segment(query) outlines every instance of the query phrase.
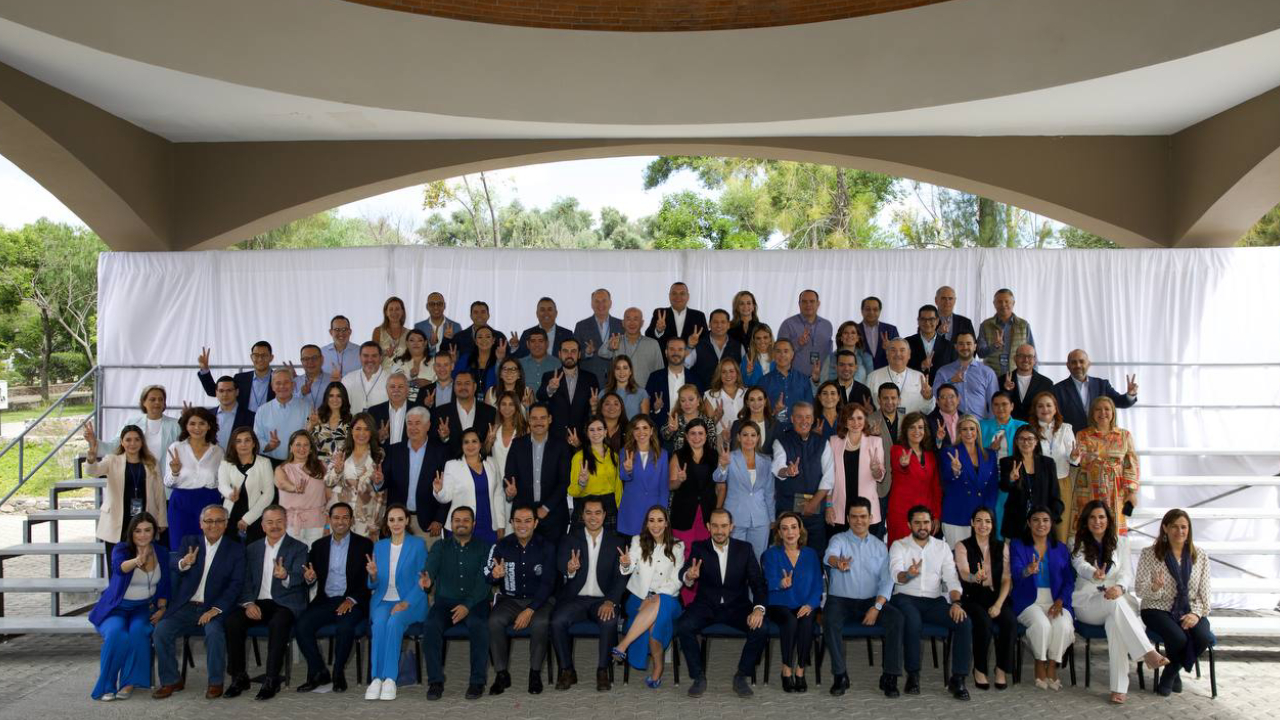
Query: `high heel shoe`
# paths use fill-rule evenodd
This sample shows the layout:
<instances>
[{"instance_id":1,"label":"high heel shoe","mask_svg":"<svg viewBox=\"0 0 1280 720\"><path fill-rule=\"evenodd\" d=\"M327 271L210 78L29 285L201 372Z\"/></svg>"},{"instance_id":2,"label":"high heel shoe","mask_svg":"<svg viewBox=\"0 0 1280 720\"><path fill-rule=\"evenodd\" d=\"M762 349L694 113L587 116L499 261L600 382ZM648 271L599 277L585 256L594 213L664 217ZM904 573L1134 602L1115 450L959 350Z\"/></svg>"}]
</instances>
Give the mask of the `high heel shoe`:
<instances>
[{"instance_id":1,"label":"high heel shoe","mask_svg":"<svg viewBox=\"0 0 1280 720\"><path fill-rule=\"evenodd\" d=\"M973 677L973 682L975 687L981 690L989 690L990 686L990 678L988 677L983 681L978 681L976 672Z\"/></svg>"},{"instance_id":2,"label":"high heel shoe","mask_svg":"<svg viewBox=\"0 0 1280 720\"><path fill-rule=\"evenodd\" d=\"M610 652L612 657L616 664L621 665L625 664L627 660L627 656L626 652L621 650L617 647L613 647Z\"/></svg>"},{"instance_id":3,"label":"high heel shoe","mask_svg":"<svg viewBox=\"0 0 1280 720\"><path fill-rule=\"evenodd\" d=\"M804 676L794 676L793 681L796 693L807 693L807 682Z\"/></svg>"},{"instance_id":4,"label":"high heel shoe","mask_svg":"<svg viewBox=\"0 0 1280 720\"><path fill-rule=\"evenodd\" d=\"M795 690L794 678L791 676L782 675L781 678L781 682L782 690L786 693L793 693Z\"/></svg>"}]
</instances>

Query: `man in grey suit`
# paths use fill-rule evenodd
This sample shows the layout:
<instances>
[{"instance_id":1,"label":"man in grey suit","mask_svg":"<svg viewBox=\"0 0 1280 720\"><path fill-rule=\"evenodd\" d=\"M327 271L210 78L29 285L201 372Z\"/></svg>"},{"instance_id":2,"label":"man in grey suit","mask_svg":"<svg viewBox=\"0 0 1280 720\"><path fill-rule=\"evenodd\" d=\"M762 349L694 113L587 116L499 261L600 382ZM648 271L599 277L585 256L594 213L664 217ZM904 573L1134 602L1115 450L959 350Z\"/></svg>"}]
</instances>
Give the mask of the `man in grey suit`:
<instances>
[{"instance_id":1,"label":"man in grey suit","mask_svg":"<svg viewBox=\"0 0 1280 720\"><path fill-rule=\"evenodd\" d=\"M581 342L582 360L579 367L597 376L600 388L605 386L610 364L609 360L597 354L598 349L604 348L610 337L623 332L622 320L610 314L612 303L611 294L607 289L601 288L591 293L591 304L593 315L578 322L574 328L573 335Z\"/></svg>"},{"instance_id":2,"label":"man in grey suit","mask_svg":"<svg viewBox=\"0 0 1280 720\"><path fill-rule=\"evenodd\" d=\"M1069 352L1066 365L1071 376L1053 385L1053 392L1058 401L1059 411L1065 421L1077 432L1089 426L1089 408L1093 400L1100 396L1110 397L1118 409L1128 408L1137 403L1138 387L1135 374L1126 376L1126 393L1122 394L1115 390L1108 380L1089 376L1088 372L1091 366L1087 353L1080 348Z\"/></svg>"},{"instance_id":3,"label":"man in grey suit","mask_svg":"<svg viewBox=\"0 0 1280 720\"><path fill-rule=\"evenodd\" d=\"M597 349L596 355L611 363L615 355L625 355L630 358L634 377L642 386L653 372L665 366L662 350L657 340L641 334L645 317L639 308L631 307L624 312L622 323L622 333L613 335L608 339L604 346Z\"/></svg>"},{"instance_id":4,"label":"man in grey suit","mask_svg":"<svg viewBox=\"0 0 1280 720\"><path fill-rule=\"evenodd\" d=\"M268 647L265 679L255 700L268 700L279 692L282 682L282 669L293 625L305 609L308 601L308 587L303 576L309 548L305 543L286 535L287 513L284 507L273 504L264 510L260 520L266 537L252 543L246 548L244 580L237 608L229 613L226 622L228 669L232 682L224 695L232 699L250 688L250 681L245 669L245 646L249 627L264 625L268 627Z\"/></svg>"}]
</instances>

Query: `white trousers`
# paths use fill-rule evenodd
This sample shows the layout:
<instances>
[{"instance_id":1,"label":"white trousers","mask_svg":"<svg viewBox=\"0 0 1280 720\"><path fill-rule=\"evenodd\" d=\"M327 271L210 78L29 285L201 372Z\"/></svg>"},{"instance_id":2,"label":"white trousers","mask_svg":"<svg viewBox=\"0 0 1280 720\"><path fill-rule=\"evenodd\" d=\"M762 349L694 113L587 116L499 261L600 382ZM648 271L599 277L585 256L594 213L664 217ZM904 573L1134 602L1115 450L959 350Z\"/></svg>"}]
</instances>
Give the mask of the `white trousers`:
<instances>
[{"instance_id":1,"label":"white trousers","mask_svg":"<svg viewBox=\"0 0 1280 720\"><path fill-rule=\"evenodd\" d=\"M1074 623L1071 613L1064 608L1061 614L1055 619L1050 619L1047 613L1054 602L1049 588L1039 588L1036 602L1024 609L1018 616L1018 621L1027 628L1026 639L1030 645L1035 659L1041 661L1051 660L1060 663L1064 654L1074 639Z\"/></svg>"},{"instance_id":2,"label":"white trousers","mask_svg":"<svg viewBox=\"0 0 1280 720\"><path fill-rule=\"evenodd\" d=\"M1073 608L1079 621L1093 625L1104 625L1107 637L1110 689L1113 693L1128 693L1130 660L1138 660L1154 648L1146 636L1144 626L1128 595L1124 595L1114 600L1107 600L1100 591L1089 593L1079 593L1073 596Z\"/></svg>"}]
</instances>

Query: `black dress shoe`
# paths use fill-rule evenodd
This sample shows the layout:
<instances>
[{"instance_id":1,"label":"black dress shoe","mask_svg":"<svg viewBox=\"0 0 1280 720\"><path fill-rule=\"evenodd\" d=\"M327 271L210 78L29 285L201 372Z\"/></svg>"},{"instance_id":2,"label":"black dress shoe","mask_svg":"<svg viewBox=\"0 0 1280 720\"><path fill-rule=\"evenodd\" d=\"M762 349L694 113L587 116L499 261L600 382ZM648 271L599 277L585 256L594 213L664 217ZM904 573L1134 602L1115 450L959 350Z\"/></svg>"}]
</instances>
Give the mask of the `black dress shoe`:
<instances>
[{"instance_id":1,"label":"black dress shoe","mask_svg":"<svg viewBox=\"0 0 1280 720\"><path fill-rule=\"evenodd\" d=\"M598 668L596 676L596 689L600 692L606 692L611 690L611 682L608 668Z\"/></svg>"},{"instance_id":2,"label":"black dress shoe","mask_svg":"<svg viewBox=\"0 0 1280 720\"><path fill-rule=\"evenodd\" d=\"M506 688L511 686L511 679L508 671L500 671L496 673L495 680L489 689L489 695L501 695Z\"/></svg>"},{"instance_id":3,"label":"black dress shoe","mask_svg":"<svg viewBox=\"0 0 1280 720\"><path fill-rule=\"evenodd\" d=\"M849 687L849 683L848 676L843 674L834 676L829 692L833 696L843 696Z\"/></svg>"},{"instance_id":4,"label":"black dress shoe","mask_svg":"<svg viewBox=\"0 0 1280 720\"><path fill-rule=\"evenodd\" d=\"M297 692L312 692L318 688L331 683L332 680L328 672L323 672L313 678L308 679L304 684L297 687Z\"/></svg>"},{"instance_id":5,"label":"black dress shoe","mask_svg":"<svg viewBox=\"0 0 1280 720\"><path fill-rule=\"evenodd\" d=\"M555 686L555 690L569 690L578 680L576 674L576 670L572 669L562 669L559 674Z\"/></svg>"},{"instance_id":6,"label":"black dress shoe","mask_svg":"<svg viewBox=\"0 0 1280 720\"><path fill-rule=\"evenodd\" d=\"M781 687L785 693L790 693L795 692L795 682L793 676L781 676Z\"/></svg>"},{"instance_id":7,"label":"black dress shoe","mask_svg":"<svg viewBox=\"0 0 1280 720\"><path fill-rule=\"evenodd\" d=\"M540 673L540 671L532 670L529 675L528 688L529 694L541 694L544 688Z\"/></svg>"},{"instance_id":8,"label":"black dress shoe","mask_svg":"<svg viewBox=\"0 0 1280 720\"><path fill-rule=\"evenodd\" d=\"M793 681L796 694L797 693L803 693L807 692L807 682L804 676L795 676Z\"/></svg>"},{"instance_id":9,"label":"black dress shoe","mask_svg":"<svg viewBox=\"0 0 1280 720\"><path fill-rule=\"evenodd\" d=\"M911 695L920 695L920 686L919 673L908 673L904 688L904 693Z\"/></svg>"},{"instance_id":10,"label":"black dress shoe","mask_svg":"<svg viewBox=\"0 0 1280 720\"><path fill-rule=\"evenodd\" d=\"M1180 673L1175 673L1174 678L1172 684L1172 689L1173 693L1181 693L1183 689L1182 684Z\"/></svg>"},{"instance_id":11,"label":"black dress shoe","mask_svg":"<svg viewBox=\"0 0 1280 720\"><path fill-rule=\"evenodd\" d=\"M965 681L964 676L955 675L949 684L949 689L952 695L957 699L966 701L970 700L970 695L965 686Z\"/></svg>"},{"instance_id":12,"label":"black dress shoe","mask_svg":"<svg viewBox=\"0 0 1280 720\"><path fill-rule=\"evenodd\" d=\"M251 686L249 677L244 673L233 678L231 683L226 688L222 695L227 698L234 698L249 690Z\"/></svg>"},{"instance_id":13,"label":"black dress shoe","mask_svg":"<svg viewBox=\"0 0 1280 720\"><path fill-rule=\"evenodd\" d=\"M465 695L466 700L477 700L484 696L484 688L483 684L472 684L467 687Z\"/></svg>"},{"instance_id":14,"label":"black dress shoe","mask_svg":"<svg viewBox=\"0 0 1280 720\"><path fill-rule=\"evenodd\" d=\"M885 674L882 674L880 679L879 686L887 698L897 698L901 696L897 686L897 676Z\"/></svg>"},{"instance_id":15,"label":"black dress shoe","mask_svg":"<svg viewBox=\"0 0 1280 720\"><path fill-rule=\"evenodd\" d=\"M336 693L341 693L347 691L348 687L345 675L341 673L336 673L332 679L332 691Z\"/></svg>"},{"instance_id":16,"label":"black dress shoe","mask_svg":"<svg viewBox=\"0 0 1280 720\"><path fill-rule=\"evenodd\" d=\"M427 699L430 701L440 700L443 693L443 683L437 682L428 684Z\"/></svg>"},{"instance_id":17,"label":"black dress shoe","mask_svg":"<svg viewBox=\"0 0 1280 720\"><path fill-rule=\"evenodd\" d=\"M281 682L278 678L268 677L262 684L259 691L255 697L256 701L264 701L272 699L279 691L281 687Z\"/></svg>"}]
</instances>

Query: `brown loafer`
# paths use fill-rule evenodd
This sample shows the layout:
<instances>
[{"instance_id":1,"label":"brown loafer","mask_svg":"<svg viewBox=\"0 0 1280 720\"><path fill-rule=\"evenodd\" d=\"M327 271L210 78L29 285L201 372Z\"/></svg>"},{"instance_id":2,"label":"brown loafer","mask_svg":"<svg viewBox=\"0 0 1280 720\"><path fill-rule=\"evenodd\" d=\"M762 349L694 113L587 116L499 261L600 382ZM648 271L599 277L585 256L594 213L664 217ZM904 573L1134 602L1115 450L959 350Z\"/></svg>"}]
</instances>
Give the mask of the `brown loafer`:
<instances>
[{"instance_id":1,"label":"brown loafer","mask_svg":"<svg viewBox=\"0 0 1280 720\"><path fill-rule=\"evenodd\" d=\"M152 697L156 699L166 699L176 692L178 692L184 689L184 683L176 683L178 684L163 685L152 692Z\"/></svg>"},{"instance_id":2,"label":"brown loafer","mask_svg":"<svg viewBox=\"0 0 1280 720\"><path fill-rule=\"evenodd\" d=\"M222 684L217 684L213 685L209 685L205 694L206 699L216 699L222 696L224 691Z\"/></svg>"}]
</instances>

